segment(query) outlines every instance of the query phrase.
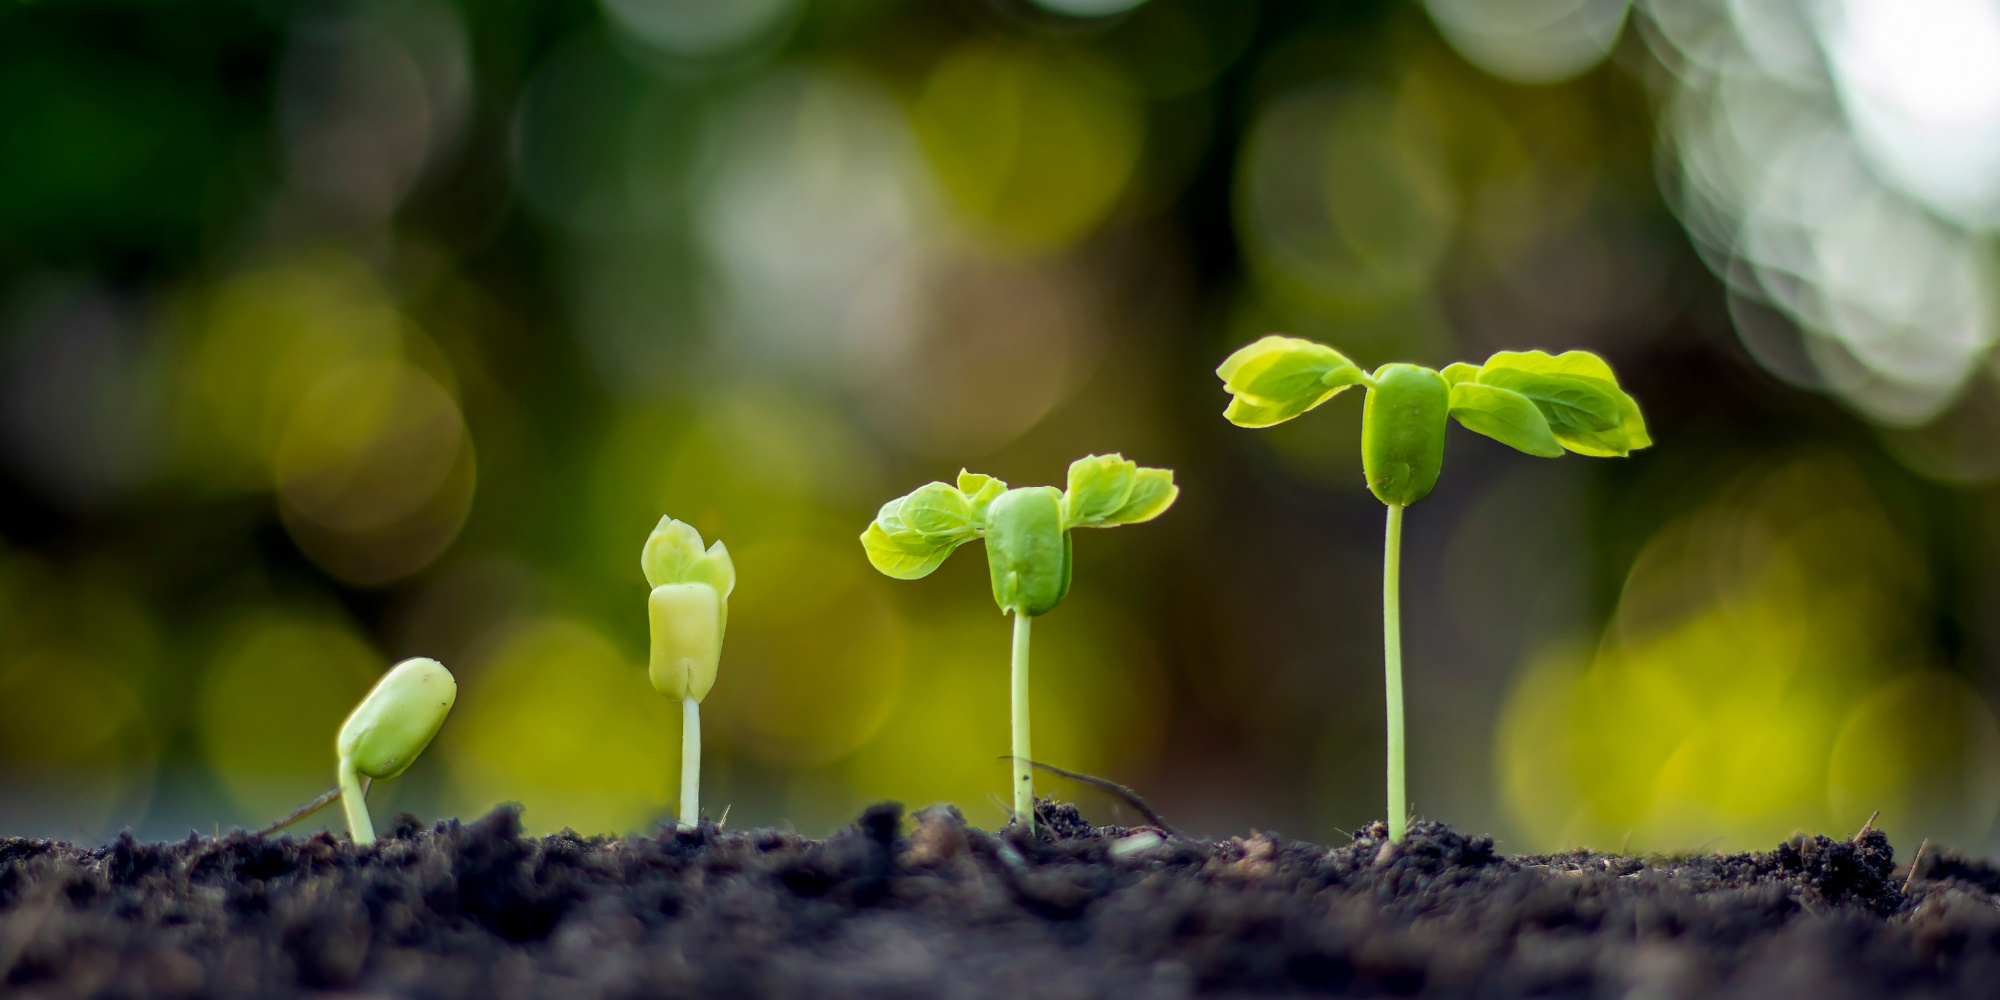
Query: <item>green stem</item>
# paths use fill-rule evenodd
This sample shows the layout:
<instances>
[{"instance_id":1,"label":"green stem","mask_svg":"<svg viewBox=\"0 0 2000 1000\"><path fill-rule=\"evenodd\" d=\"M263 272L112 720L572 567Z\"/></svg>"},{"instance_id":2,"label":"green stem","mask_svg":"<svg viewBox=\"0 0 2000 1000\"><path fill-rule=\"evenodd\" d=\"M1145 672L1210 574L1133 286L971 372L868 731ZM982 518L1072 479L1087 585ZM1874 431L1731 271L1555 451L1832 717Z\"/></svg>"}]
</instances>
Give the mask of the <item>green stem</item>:
<instances>
[{"instance_id":1,"label":"green stem","mask_svg":"<svg viewBox=\"0 0 2000 1000\"><path fill-rule=\"evenodd\" d=\"M699 823L698 813L701 746L699 703L691 698L683 700L683 716L679 826L684 829L691 829Z\"/></svg>"},{"instance_id":2,"label":"green stem","mask_svg":"<svg viewBox=\"0 0 2000 1000\"><path fill-rule=\"evenodd\" d=\"M1029 657L1031 618L1025 612L1015 612L1011 666L1012 751L1014 770L1014 810L1017 820L1023 822L1030 833L1034 831L1034 798L1031 760L1029 706Z\"/></svg>"},{"instance_id":3,"label":"green stem","mask_svg":"<svg viewBox=\"0 0 2000 1000\"><path fill-rule=\"evenodd\" d=\"M374 843L375 837L371 820L365 801L366 790L357 773L351 758L342 758L338 764L338 779L343 807L352 839L357 846L364 846Z\"/></svg>"},{"instance_id":4,"label":"green stem","mask_svg":"<svg viewBox=\"0 0 2000 1000\"><path fill-rule=\"evenodd\" d=\"M1406 833L1407 811L1405 792L1405 748L1400 619L1400 553L1404 505L1389 504L1385 533L1383 584L1383 605L1387 731L1387 764L1388 824L1390 840L1401 842Z\"/></svg>"}]
</instances>

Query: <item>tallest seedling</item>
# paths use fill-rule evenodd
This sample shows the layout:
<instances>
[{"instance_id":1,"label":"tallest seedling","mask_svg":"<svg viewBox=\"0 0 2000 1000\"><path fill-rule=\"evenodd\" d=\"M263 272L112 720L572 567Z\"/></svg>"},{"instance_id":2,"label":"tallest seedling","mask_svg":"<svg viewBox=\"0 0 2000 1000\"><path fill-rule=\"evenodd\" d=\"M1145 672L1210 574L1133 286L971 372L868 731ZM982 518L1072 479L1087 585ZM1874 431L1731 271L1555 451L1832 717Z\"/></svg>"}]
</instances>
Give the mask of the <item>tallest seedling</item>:
<instances>
[{"instance_id":1,"label":"tallest seedling","mask_svg":"<svg viewBox=\"0 0 2000 1000\"><path fill-rule=\"evenodd\" d=\"M1651 443L1636 402L1620 388L1610 367L1596 355L1576 350L1553 356L1540 351L1496 353L1480 366L1458 363L1439 371L1404 363L1386 364L1370 375L1329 346L1274 334L1237 350L1216 371L1233 397L1223 415L1236 425L1260 429L1288 421L1354 385L1366 386L1362 433L1362 463L1369 490L1387 506L1383 583L1385 678L1388 725L1388 822L1392 841L1402 841L1407 823L1399 597L1400 553L1404 509L1432 492L1441 469L1448 418L1528 454L1553 458L1570 451L1589 456L1624 456Z\"/></svg>"},{"instance_id":2,"label":"tallest seedling","mask_svg":"<svg viewBox=\"0 0 2000 1000\"><path fill-rule=\"evenodd\" d=\"M872 565L890 578L913 580L929 575L961 544L983 536L986 544L993 596L1001 611L1014 617L1010 676L1014 813L1031 833L1034 825L1028 692L1031 619L1052 610L1069 592L1071 573L1071 528L1103 528L1152 520L1172 505L1178 493L1171 470L1141 467L1117 454L1087 456L1070 464L1066 491L1047 486L1012 488L990 476L960 471L956 486L934 481L884 505L860 539Z\"/></svg>"}]
</instances>

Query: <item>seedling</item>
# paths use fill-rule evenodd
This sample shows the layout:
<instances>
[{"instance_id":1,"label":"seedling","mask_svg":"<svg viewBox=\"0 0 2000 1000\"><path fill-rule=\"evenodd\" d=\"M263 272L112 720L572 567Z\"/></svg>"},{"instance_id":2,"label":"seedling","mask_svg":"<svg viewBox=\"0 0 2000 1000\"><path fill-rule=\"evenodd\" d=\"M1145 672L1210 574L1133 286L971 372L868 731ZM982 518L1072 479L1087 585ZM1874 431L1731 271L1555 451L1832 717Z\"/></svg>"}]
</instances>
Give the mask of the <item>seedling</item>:
<instances>
[{"instance_id":1,"label":"seedling","mask_svg":"<svg viewBox=\"0 0 2000 1000\"><path fill-rule=\"evenodd\" d=\"M1140 467L1117 454L1087 456L1069 465L1067 491L1048 486L1012 488L994 477L961 471L955 486L935 481L884 505L860 539L872 565L890 578L913 580L929 575L960 545L977 538L985 538L993 596L1002 613L1014 616L1010 682L1015 816L1033 832L1033 786L1028 694L1031 619L1052 610L1068 593L1071 580L1071 528L1106 527L1150 521L1171 506L1178 494L1171 470Z\"/></svg>"},{"instance_id":2,"label":"seedling","mask_svg":"<svg viewBox=\"0 0 2000 1000\"><path fill-rule=\"evenodd\" d=\"M405 660L389 671L345 721L337 740L339 790L352 838L357 845L369 845L376 839L365 801L366 781L392 779L403 773L429 744L442 725L456 699L456 680L437 660L419 657Z\"/></svg>"},{"instance_id":3,"label":"seedling","mask_svg":"<svg viewBox=\"0 0 2000 1000\"><path fill-rule=\"evenodd\" d=\"M720 539L704 551L700 533L690 525L664 516L644 544L641 566L651 590L648 601L651 636L650 681L655 688L683 704L682 763L679 826L692 829L699 821L699 787L701 746L699 704L714 684L727 618L727 601L735 584L734 564Z\"/></svg>"},{"instance_id":4,"label":"seedling","mask_svg":"<svg viewBox=\"0 0 2000 1000\"><path fill-rule=\"evenodd\" d=\"M1568 451L1590 456L1622 456L1651 444L1640 411L1602 358L1574 350L1553 357L1540 351L1494 353L1482 366L1454 363L1441 371L1395 362L1368 374L1330 346L1273 334L1237 350L1216 371L1233 397L1223 415L1236 425L1260 429L1288 421L1355 385L1366 387L1362 433L1363 468L1370 491L1387 506L1383 582L1385 681L1388 724L1388 818L1391 840L1401 841L1407 826L1399 593L1401 535L1404 509L1432 492L1441 469L1448 416L1474 431L1532 455L1554 458Z\"/></svg>"}]
</instances>

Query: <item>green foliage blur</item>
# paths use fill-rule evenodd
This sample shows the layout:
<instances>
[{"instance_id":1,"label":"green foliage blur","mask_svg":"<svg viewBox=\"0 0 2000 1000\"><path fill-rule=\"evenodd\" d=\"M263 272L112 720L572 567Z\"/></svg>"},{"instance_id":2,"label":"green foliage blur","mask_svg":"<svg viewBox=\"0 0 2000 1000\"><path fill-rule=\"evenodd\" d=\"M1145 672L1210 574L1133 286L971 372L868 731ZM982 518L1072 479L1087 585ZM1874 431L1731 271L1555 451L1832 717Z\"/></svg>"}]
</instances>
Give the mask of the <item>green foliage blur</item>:
<instances>
[{"instance_id":1,"label":"green foliage blur","mask_svg":"<svg viewBox=\"0 0 2000 1000\"><path fill-rule=\"evenodd\" d=\"M391 662L435 656L458 678L458 707L419 763L372 793L374 815L467 816L516 800L532 831L635 832L668 816L679 766L677 706L649 690L641 546L664 514L726 543L739 578L707 718L704 802L731 824L826 832L870 800L953 801L984 826L1006 815L1007 639L978 558L945 561L933 586L904 586L872 570L856 538L884 500L972 467L1013 483L1058 483L1075 455L1114 452L1173 472L1183 492L1171 516L1076 547L1076 593L1036 625L1033 705L1038 755L1139 788L1179 825L1209 835L1257 828L1334 841L1381 810L1380 511L1361 476L1358 392L1268 432L1231 427L1212 371L1233 349L1274 331L1336 345L1364 369L1535 349L1600 353L1644 409L1655 446L1626 459L1532 458L1451 428L1448 475L1410 516L1404 602L1411 791L1418 814L1501 836L1506 849L1756 847L1802 830L1852 831L1876 808L1893 838L1991 850L2000 806L2000 514L1991 314L1884 316L1894 336L1839 341L1841 313L1750 290L1742 255L1715 251L1721 167L1688 151L1709 97L1678 23L1614 0L1558 5L1590 23L1543 37L1538 5L1267 0L520 0L514 3L27 0L0 8L0 832L87 839L259 826L332 785L339 722ZM1092 789L1046 781L1100 821L1134 820ZM1947 379L1926 335L1974 328Z\"/></svg>"}]
</instances>

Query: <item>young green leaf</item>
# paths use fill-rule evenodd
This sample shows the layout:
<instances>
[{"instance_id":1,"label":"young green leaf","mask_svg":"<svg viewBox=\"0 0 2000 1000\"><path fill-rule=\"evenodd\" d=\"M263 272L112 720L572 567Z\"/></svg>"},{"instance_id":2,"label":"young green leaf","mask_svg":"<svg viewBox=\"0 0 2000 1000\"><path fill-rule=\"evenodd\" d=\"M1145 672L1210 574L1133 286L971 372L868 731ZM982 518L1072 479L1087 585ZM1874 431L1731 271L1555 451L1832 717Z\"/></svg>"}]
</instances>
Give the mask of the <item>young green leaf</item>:
<instances>
[{"instance_id":1,"label":"young green leaf","mask_svg":"<svg viewBox=\"0 0 2000 1000\"><path fill-rule=\"evenodd\" d=\"M1451 388L1436 370L1401 363L1384 365L1376 371L1364 405L1362 436L1363 469L1370 491L1385 504L1405 507L1427 496L1434 487L1441 471Z\"/></svg>"},{"instance_id":2,"label":"young green leaf","mask_svg":"<svg viewBox=\"0 0 2000 1000\"><path fill-rule=\"evenodd\" d=\"M906 496L885 503L860 539L872 565L884 574L899 579L918 579L934 571L958 546L980 535L979 519L981 512L963 490L938 481L921 487ZM995 479L961 473L961 481L975 481L978 496L997 495L1006 487Z\"/></svg>"},{"instance_id":3,"label":"young green leaf","mask_svg":"<svg viewBox=\"0 0 2000 1000\"><path fill-rule=\"evenodd\" d=\"M1171 470L1140 467L1118 454L1087 456L1072 463L1068 472L1068 488L1064 495L1064 527L1106 527L1144 522L1162 514L1179 495Z\"/></svg>"},{"instance_id":4,"label":"young green leaf","mask_svg":"<svg viewBox=\"0 0 2000 1000\"><path fill-rule=\"evenodd\" d=\"M992 501L1007 490L1007 484L992 476L981 474L974 474L962 469L958 476L957 488L967 497L973 509L975 523L983 523L985 511Z\"/></svg>"},{"instance_id":5,"label":"young green leaf","mask_svg":"<svg viewBox=\"0 0 2000 1000\"><path fill-rule=\"evenodd\" d=\"M985 534L993 594L1001 610L1036 616L1053 609L1068 592L1071 550L1062 515L1063 493L1053 487L1028 487L1009 490L992 503Z\"/></svg>"},{"instance_id":6,"label":"young green leaf","mask_svg":"<svg viewBox=\"0 0 2000 1000\"><path fill-rule=\"evenodd\" d=\"M704 556L702 540L698 531L689 525L669 517L663 517L642 548L642 570L650 586L658 586L683 580L689 568Z\"/></svg>"},{"instance_id":7,"label":"young green leaf","mask_svg":"<svg viewBox=\"0 0 2000 1000\"><path fill-rule=\"evenodd\" d=\"M1541 412L1527 397L1513 391L1469 381L1451 385L1449 413L1466 428L1532 455L1543 457L1560 457L1564 452Z\"/></svg>"},{"instance_id":8,"label":"young green leaf","mask_svg":"<svg viewBox=\"0 0 2000 1000\"><path fill-rule=\"evenodd\" d=\"M1480 370L1478 366L1460 362L1446 366L1440 373L1449 385L1455 386L1465 383L1475 381Z\"/></svg>"},{"instance_id":9,"label":"young green leaf","mask_svg":"<svg viewBox=\"0 0 2000 1000\"><path fill-rule=\"evenodd\" d=\"M1481 368L1477 382L1511 390L1529 398L1543 415L1556 439L1568 450L1591 456L1621 456L1652 444L1636 402L1618 386L1612 370L1602 359L1583 351L1570 351L1553 357L1541 351L1495 353Z\"/></svg>"},{"instance_id":10,"label":"young green leaf","mask_svg":"<svg viewBox=\"0 0 2000 1000\"><path fill-rule=\"evenodd\" d=\"M1216 370L1233 398L1224 414L1231 422L1244 427L1266 427L1289 420L1317 406L1352 385L1367 384L1371 377L1334 349L1315 342L1271 334L1232 353Z\"/></svg>"}]
</instances>

